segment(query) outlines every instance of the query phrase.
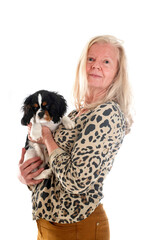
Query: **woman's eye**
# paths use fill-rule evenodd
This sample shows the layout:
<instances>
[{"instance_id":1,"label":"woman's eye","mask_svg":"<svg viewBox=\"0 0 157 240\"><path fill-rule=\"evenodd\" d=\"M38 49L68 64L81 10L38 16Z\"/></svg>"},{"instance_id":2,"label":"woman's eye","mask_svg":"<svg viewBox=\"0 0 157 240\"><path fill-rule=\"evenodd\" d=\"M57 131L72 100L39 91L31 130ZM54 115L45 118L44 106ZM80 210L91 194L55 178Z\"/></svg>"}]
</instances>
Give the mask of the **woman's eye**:
<instances>
[{"instance_id":1,"label":"woman's eye","mask_svg":"<svg viewBox=\"0 0 157 240\"><path fill-rule=\"evenodd\" d=\"M90 57L88 57L88 61L90 62L94 61L94 58Z\"/></svg>"},{"instance_id":2,"label":"woman's eye","mask_svg":"<svg viewBox=\"0 0 157 240\"><path fill-rule=\"evenodd\" d=\"M104 61L105 64L109 64L109 61L107 60Z\"/></svg>"}]
</instances>

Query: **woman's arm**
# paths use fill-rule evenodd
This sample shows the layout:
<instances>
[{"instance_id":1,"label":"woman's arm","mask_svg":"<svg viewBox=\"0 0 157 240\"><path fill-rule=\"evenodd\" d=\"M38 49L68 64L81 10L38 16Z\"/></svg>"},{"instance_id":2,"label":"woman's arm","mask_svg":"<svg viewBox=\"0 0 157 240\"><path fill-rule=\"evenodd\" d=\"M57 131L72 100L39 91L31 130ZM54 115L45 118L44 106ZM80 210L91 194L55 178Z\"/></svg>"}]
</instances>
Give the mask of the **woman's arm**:
<instances>
[{"instance_id":1,"label":"woman's arm","mask_svg":"<svg viewBox=\"0 0 157 240\"><path fill-rule=\"evenodd\" d=\"M42 127L43 141L47 148L49 156L50 156L51 153L55 150L59 148L59 147L54 140L52 135L50 131L47 127Z\"/></svg>"},{"instance_id":2,"label":"woman's arm","mask_svg":"<svg viewBox=\"0 0 157 240\"><path fill-rule=\"evenodd\" d=\"M50 156L50 164L54 172L59 179L64 188L71 193L77 194L85 192L89 187L92 184L100 178L105 177L106 174L111 170L114 158L121 144L125 134L124 131L124 123L125 121L123 116L116 105L112 103L108 103L100 106L93 113L86 123L86 124L79 135L70 154L69 154L60 148L57 148L53 150Z\"/></svg>"}]
</instances>

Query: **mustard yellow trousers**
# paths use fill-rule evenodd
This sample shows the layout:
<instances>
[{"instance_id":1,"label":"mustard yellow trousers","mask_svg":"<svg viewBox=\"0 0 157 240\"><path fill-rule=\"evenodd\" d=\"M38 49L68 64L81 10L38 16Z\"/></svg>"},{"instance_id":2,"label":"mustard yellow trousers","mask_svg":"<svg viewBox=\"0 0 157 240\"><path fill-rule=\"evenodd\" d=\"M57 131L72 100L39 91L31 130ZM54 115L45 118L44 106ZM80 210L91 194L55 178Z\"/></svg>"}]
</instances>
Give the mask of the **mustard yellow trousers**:
<instances>
[{"instance_id":1,"label":"mustard yellow trousers","mask_svg":"<svg viewBox=\"0 0 157 240\"><path fill-rule=\"evenodd\" d=\"M37 240L108 240L110 239L110 235L109 226L108 220L102 204L99 204L99 205L91 215L85 219L79 222L70 224L50 223L50 222L43 219L41 219L37 220L38 231L38 235Z\"/></svg>"}]
</instances>

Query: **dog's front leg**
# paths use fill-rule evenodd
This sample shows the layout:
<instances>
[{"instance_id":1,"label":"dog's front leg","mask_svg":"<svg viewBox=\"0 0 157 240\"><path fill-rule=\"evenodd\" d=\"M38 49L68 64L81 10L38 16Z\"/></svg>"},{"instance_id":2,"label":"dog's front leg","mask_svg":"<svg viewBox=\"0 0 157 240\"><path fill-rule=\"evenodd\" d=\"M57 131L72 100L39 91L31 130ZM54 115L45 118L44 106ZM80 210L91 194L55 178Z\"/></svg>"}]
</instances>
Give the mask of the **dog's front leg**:
<instances>
[{"instance_id":1,"label":"dog's front leg","mask_svg":"<svg viewBox=\"0 0 157 240\"><path fill-rule=\"evenodd\" d=\"M61 120L61 121L67 130L68 129L73 129L75 126L74 120L73 122L69 117L65 116L63 116Z\"/></svg>"},{"instance_id":2,"label":"dog's front leg","mask_svg":"<svg viewBox=\"0 0 157 240\"><path fill-rule=\"evenodd\" d=\"M37 180L42 179L47 179L51 177L52 175L52 169L48 168L50 169L43 170L43 172L41 172L38 176L33 179Z\"/></svg>"},{"instance_id":3,"label":"dog's front leg","mask_svg":"<svg viewBox=\"0 0 157 240\"><path fill-rule=\"evenodd\" d=\"M30 135L32 139L36 141L40 139L42 136L42 127L40 123L35 123L33 124L32 125Z\"/></svg>"}]
</instances>

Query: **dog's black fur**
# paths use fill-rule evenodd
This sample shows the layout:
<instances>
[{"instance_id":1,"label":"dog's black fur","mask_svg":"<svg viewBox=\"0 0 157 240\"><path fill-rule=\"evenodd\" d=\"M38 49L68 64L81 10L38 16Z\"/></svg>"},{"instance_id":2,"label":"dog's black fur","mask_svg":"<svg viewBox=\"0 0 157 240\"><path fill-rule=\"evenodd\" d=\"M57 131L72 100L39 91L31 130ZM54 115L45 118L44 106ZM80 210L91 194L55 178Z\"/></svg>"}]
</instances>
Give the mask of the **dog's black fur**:
<instances>
[{"instance_id":1,"label":"dog's black fur","mask_svg":"<svg viewBox=\"0 0 157 240\"><path fill-rule=\"evenodd\" d=\"M65 113L67 109L67 105L66 101L62 96L55 92L51 92L46 90L40 90L31 95L25 99L24 104L22 108L24 114L21 120L21 124L23 125L27 125L29 124L31 119L36 113L39 109L39 105L38 107L34 107L34 104L38 104L38 95L41 94L42 98L42 102L47 102L47 105L41 107L42 112L48 111L49 114L52 119L53 117L53 122L56 123L60 121L60 117L61 119Z\"/></svg>"}]
</instances>

